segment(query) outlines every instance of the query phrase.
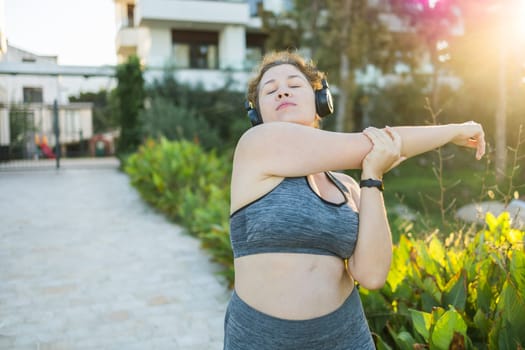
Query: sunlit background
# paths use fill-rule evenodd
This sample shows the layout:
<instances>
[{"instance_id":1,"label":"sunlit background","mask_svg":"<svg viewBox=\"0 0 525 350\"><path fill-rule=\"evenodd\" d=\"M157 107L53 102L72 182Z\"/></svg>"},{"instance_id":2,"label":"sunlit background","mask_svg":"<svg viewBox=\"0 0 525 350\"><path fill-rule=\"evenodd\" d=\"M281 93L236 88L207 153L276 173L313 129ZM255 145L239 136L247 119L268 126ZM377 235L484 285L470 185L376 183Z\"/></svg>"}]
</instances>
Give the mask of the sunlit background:
<instances>
[{"instance_id":1,"label":"sunlit background","mask_svg":"<svg viewBox=\"0 0 525 350\"><path fill-rule=\"evenodd\" d=\"M115 5L113 0L3 0L5 9L5 30L8 41L12 45L40 55L57 55L60 64L71 65L100 65L116 63L115 42L116 29L115 18Z\"/></svg>"}]
</instances>

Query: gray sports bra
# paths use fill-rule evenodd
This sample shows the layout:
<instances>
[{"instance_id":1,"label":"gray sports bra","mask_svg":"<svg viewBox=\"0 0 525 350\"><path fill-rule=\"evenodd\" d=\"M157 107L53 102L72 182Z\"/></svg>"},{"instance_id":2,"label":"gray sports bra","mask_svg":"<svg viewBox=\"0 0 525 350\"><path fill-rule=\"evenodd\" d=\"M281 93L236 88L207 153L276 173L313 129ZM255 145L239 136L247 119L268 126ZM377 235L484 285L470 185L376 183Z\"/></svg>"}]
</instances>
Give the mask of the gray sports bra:
<instances>
[{"instance_id":1,"label":"gray sports bra","mask_svg":"<svg viewBox=\"0 0 525 350\"><path fill-rule=\"evenodd\" d=\"M237 210L230 217L230 239L235 258L251 254L275 252L301 253L338 256L342 258L349 258L353 253L357 239L359 215L347 205L349 193L348 189L331 174L327 172L328 177L339 189L345 197L345 202L337 204L326 201L316 194L310 186L306 177L285 178L282 182L265 195Z\"/></svg>"}]
</instances>

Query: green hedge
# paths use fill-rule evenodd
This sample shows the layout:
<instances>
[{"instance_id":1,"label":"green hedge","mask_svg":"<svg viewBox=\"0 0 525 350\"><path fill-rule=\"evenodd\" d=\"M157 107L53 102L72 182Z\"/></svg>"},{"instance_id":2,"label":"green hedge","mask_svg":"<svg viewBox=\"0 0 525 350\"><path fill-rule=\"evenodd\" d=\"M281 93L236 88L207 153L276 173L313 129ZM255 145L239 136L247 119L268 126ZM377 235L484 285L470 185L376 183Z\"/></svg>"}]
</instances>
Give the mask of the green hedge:
<instances>
[{"instance_id":1,"label":"green hedge","mask_svg":"<svg viewBox=\"0 0 525 350\"><path fill-rule=\"evenodd\" d=\"M394 248L392 265L385 286L377 291L360 290L369 323L379 349L408 349L419 348L442 349L522 349L525 343L525 275L524 232L510 228L509 214L503 214L497 218L487 215L486 227L474 233L453 233L444 242L435 234L420 239L421 235L402 234ZM229 238L229 180L231 169L231 158L219 156L213 152L205 152L199 145L186 141L170 142L163 139L159 141L150 140L128 159L125 170L144 199L174 220L182 224L191 234L200 238L204 247L209 250L214 260L222 264L230 287L233 282L233 261Z\"/></svg>"}]
</instances>

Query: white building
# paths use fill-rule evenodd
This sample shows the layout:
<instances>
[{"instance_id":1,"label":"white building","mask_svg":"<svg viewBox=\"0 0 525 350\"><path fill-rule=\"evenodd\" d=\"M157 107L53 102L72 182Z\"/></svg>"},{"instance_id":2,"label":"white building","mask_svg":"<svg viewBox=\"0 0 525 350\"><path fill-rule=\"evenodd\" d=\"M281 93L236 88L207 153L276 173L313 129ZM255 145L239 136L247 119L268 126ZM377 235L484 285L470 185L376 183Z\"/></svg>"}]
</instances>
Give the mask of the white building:
<instances>
[{"instance_id":1,"label":"white building","mask_svg":"<svg viewBox=\"0 0 525 350\"><path fill-rule=\"evenodd\" d=\"M240 89L246 86L246 82L254 65L262 56L265 36L261 31L262 26L261 19L257 15L257 8L261 6L279 13L289 5L290 1L278 0L231 0L227 1L199 0L115 0L117 29L116 46L118 62L123 62L132 54L137 55L146 68L146 80L150 81L154 78L160 76L167 67L175 69L177 79L192 84L201 83L208 88L220 87L228 73L237 82Z\"/></svg>"},{"instance_id":2,"label":"white building","mask_svg":"<svg viewBox=\"0 0 525 350\"><path fill-rule=\"evenodd\" d=\"M67 147L87 141L93 136L92 103L68 103L68 97L72 95L76 96L81 92L96 92L102 89L110 89L115 86L114 67L98 67L64 66L58 64L56 56L40 56L7 44L4 51L0 45L0 160L6 160L14 157L33 158L39 153L34 140L47 140L49 146L54 147L56 143L53 120L54 116L53 105L56 100L58 107L58 116L62 154L67 155ZM25 125L22 129L11 130L13 125Z\"/></svg>"}]
</instances>

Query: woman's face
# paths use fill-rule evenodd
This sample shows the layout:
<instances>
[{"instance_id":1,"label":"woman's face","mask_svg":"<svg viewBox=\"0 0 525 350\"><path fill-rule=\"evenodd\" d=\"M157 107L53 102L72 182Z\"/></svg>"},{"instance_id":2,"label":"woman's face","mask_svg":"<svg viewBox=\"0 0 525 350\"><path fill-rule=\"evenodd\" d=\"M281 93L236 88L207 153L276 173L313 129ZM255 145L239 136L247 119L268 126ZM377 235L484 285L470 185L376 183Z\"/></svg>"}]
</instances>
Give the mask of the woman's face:
<instances>
[{"instance_id":1,"label":"woman's face","mask_svg":"<svg viewBox=\"0 0 525 350\"><path fill-rule=\"evenodd\" d=\"M315 96L313 88L302 72L292 65L288 64L283 64L271 68L265 72L259 84L259 93L258 91L260 113L265 123L276 121L292 122L309 126L313 126L316 119Z\"/></svg>"}]
</instances>

